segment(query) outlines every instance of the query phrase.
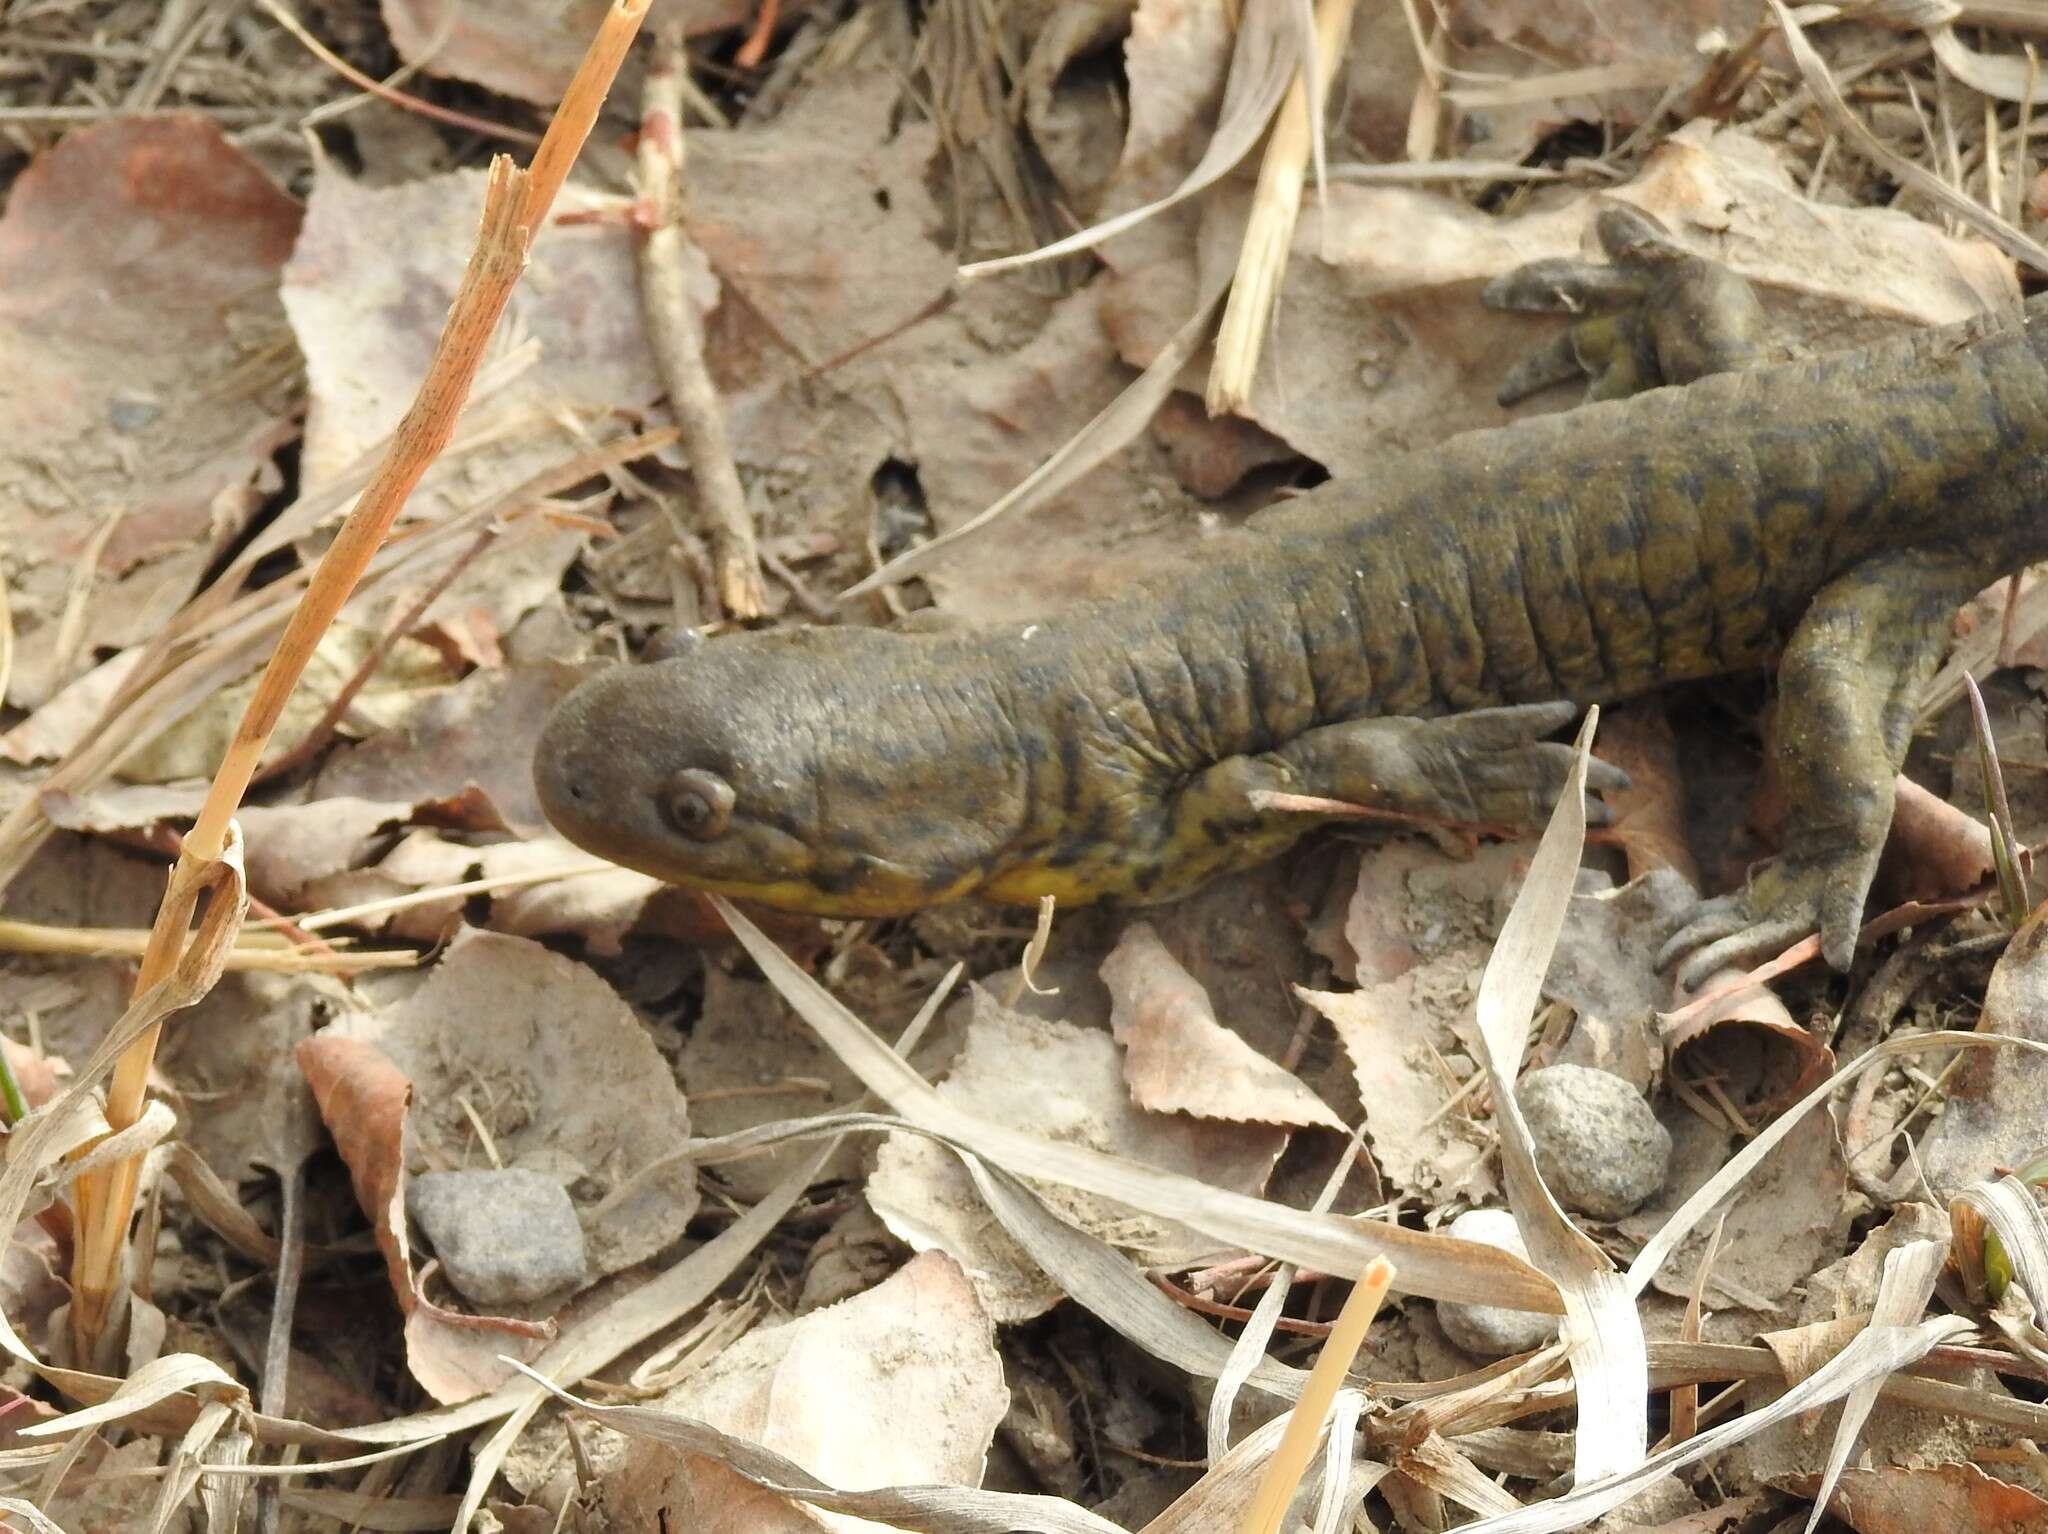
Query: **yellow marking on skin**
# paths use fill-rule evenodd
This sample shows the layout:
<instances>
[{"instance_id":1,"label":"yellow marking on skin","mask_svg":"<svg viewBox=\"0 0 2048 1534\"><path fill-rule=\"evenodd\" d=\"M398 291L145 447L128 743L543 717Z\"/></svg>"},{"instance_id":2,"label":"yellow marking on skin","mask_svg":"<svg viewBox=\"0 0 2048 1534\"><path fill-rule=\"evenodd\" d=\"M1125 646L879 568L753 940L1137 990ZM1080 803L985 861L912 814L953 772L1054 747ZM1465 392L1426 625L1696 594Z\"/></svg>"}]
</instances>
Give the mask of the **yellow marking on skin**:
<instances>
[{"instance_id":1,"label":"yellow marking on skin","mask_svg":"<svg viewBox=\"0 0 2048 1534\"><path fill-rule=\"evenodd\" d=\"M829 891L803 879L785 878L756 881L708 879L680 873L664 876L666 881L684 888L758 902L774 909L831 918L874 918L907 915L932 904L957 898L973 890L979 876L972 873L937 891L907 880L876 880L842 891Z\"/></svg>"},{"instance_id":2,"label":"yellow marking on skin","mask_svg":"<svg viewBox=\"0 0 2048 1534\"><path fill-rule=\"evenodd\" d=\"M1004 903L1030 905L1049 895L1063 904L1088 904L1110 894L1125 892L1127 881L1103 878L1101 866L1079 865L1059 869L1041 863L1028 863L1009 868L987 881L980 890L987 897Z\"/></svg>"}]
</instances>

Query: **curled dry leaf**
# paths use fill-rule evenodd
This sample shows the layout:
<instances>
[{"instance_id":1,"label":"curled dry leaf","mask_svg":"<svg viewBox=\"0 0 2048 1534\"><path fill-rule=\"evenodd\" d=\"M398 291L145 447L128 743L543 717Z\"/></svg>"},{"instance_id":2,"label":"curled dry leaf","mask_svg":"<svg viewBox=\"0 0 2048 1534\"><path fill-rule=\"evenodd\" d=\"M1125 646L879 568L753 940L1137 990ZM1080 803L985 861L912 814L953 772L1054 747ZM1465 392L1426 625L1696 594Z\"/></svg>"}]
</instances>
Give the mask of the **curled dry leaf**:
<instances>
[{"instance_id":1,"label":"curled dry leaf","mask_svg":"<svg viewBox=\"0 0 2048 1534\"><path fill-rule=\"evenodd\" d=\"M550 834L531 781L531 747L549 710L583 675L582 668L553 661L472 674L457 685L425 696L393 727L330 755L313 782L311 798L350 796L373 800L455 800L474 789L481 789L505 826L524 835Z\"/></svg>"},{"instance_id":2,"label":"curled dry leaf","mask_svg":"<svg viewBox=\"0 0 2048 1534\"><path fill-rule=\"evenodd\" d=\"M1112 997L1112 1029L1125 1051L1124 1075L1137 1106L1153 1112L1182 1112L1200 1118L1296 1127L1316 1126L1343 1130L1341 1120L1296 1077L1259 1053L1217 1019L1206 990L1172 956L1149 923L1140 921L1129 926L1100 971Z\"/></svg>"},{"instance_id":3,"label":"curled dry leaf","mask_svg":"<svg viewBox=\"0 0 2048 1534\"><path fill-rule=\"evenodd\" d=\"M122 117L67 135L18 176L0 222L0 431L0 540L9 552L10 605L19 636L7 700L34 709L86 668L95 650L122 648L153 633L191 592L218 551L238 534L262 498L269 456L290 433L288 388L295 367L277 296L278 274L300 225L300 208L210 124L194 116ZM86 606L68 635L61 620L76 587Z\"/></svg>"},{"instance_id":4,"label":"curled dry leaf","mask_svg":"<svg viewBox=\"0 0 2048 1534\"><path fill-rule=\"evenodd\" d=\"M1764 1117L1795 1102L1834 1071L1834 1051L1817 1035L1800 1024L1770 989L1754 985L1722 997L1665 1032L1662 1041L1677 1070L1693 1076L1714 1075L1731 1095L1739 1096L1742 1109ZM1755 1030L1760 1038L1778 1047L1778 1059L1734 1060L1713 1041L1718 1029L1722 1046L1728 1042L1726 1030ZM1706 996L1740 978L1742 971L1731 968L1712 975L1701 987ZM1737 1051L1749 1049L1748 1040Z\"/></svg>"}]
</instances>

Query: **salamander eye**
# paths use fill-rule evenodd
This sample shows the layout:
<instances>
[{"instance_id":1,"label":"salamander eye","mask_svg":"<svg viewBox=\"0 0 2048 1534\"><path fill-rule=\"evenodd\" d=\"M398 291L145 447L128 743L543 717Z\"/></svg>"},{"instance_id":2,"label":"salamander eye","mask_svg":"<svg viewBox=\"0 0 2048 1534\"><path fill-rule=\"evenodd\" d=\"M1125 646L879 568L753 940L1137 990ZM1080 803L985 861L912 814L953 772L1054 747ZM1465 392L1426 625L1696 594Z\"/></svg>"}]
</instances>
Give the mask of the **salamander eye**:
<instances>
[{"instance_id":1,"label":"salamander eye","mask_svg":"<svg viewBox=\"0 0 2048 1534\"><path fill-rule=\"evenodd\" d=\"M683 769L669 779L660 792L659 801L663 816L674 830L694 840L707 840L720 834L728 824L735 801L735 793L731 786L715 774L699 769Z\"/></svg>"}]
</instances>

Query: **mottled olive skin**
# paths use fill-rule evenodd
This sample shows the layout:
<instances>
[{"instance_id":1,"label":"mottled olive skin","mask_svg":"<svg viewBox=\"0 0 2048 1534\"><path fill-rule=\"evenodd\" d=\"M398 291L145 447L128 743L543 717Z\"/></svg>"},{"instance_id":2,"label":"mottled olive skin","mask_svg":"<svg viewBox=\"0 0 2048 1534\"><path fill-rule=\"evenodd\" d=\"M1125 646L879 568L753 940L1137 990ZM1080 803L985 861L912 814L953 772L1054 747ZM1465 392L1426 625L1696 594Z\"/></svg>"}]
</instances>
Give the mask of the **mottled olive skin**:
<instances>
[{"instance_id":1,"label":"mottled olive skin","mask_svg":"<svg viewBox=\"0 0 2048 1534\"><path fill-rule=\"evenodd\" d=\"M1842 962L1885 830L1914 701L1939 656L1955 606L1996 577L2048 553L2048 310L2017 320L1969 322L1863 350L1725 374L1470 434L1311 492L1119 594L1037 622L916 635L847 629L732 635L664 663L606 673L573 692L545 728L536 763L543 807L571 840L661 878L824 914L891 914L974 889L1003 900L1160 900L1276 854L1316 822L1310 815L1253 808L1247 789L1277 788L1478 819L1541 820L1561 779L1561 749L1530 743L1565 720L1560 710L1472 713L1557 699L1580 705L1783 659L1780 753L1793 830L1781 866L1690 930L1723 958L1732 933L1756 940L1824 926L1831 960ZM733 786L732 819L709 840L680 835L662 812L659 785L688 767L715 772Z\"/></svg>"}]
</instances>

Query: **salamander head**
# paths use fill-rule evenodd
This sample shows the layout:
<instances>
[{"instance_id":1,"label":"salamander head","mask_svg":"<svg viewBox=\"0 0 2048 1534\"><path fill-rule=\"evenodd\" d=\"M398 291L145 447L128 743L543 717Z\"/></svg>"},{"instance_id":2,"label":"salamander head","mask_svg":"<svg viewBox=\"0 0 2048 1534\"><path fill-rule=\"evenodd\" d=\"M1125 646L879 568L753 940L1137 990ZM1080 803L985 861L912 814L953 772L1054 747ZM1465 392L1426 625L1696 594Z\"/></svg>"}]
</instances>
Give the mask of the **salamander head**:
<instances>
[{"instance_id":1,"label":"salamander head","mask_svg":"<svg viewBox=\"0 0 2048 1534\"><path fill-rule=\"evenodd\" d=\"M965 891L985 875L985 854L961 849L958 823L905 822L904 805L930 810L929 784L949 773L957 789L973 776L948 763L948 741L919 741L914 727L931 713L888 708L901 658L899 637L858 629L742 634L695 645L670 659L608 671L579 685L557 705L541 732L533 768L541 807L558 831L588 851L675 884L750 899L779 908L835 916L897 915Z\"/></svg>"}]
</instances>

